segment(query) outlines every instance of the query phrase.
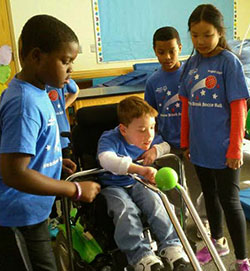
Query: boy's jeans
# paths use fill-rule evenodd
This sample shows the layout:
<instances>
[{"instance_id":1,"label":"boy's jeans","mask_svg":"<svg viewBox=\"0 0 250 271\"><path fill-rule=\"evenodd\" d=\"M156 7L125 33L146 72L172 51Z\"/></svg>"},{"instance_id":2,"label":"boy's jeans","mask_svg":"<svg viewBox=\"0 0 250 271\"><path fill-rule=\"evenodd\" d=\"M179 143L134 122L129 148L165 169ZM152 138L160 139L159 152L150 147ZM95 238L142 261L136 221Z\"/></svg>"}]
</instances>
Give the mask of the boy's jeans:
<instances>
[{"instance_id":1,"label":"boy's jeans","mask_svg":"<svg viewBox=\"0 0 250 271\"><path fill-rule=\"evenodd\" d=\"M0 227L0 271L9 271L13 270L20 271L25 271L29 270L36 271L40 271L44 270L49 271L56 271L57 269L54 256L51 245L51 242L48 230L48 224L47 220L35 225L20 227L16 228L6 227ZM23 263L25 258L25 264Z\"/></svg>"},{"instance_id":2,"label":"boy's jeans","mask_svg":"<svg viewBox=\"0 0 250 271\"><path fill-rule=\"evenodd\" d=\"M134 265L142 258L147 255L153 254L153 253L147 240L143 237L143 226L141 220L141 214L145 215L150 228L157 238L159 242L158 247L159 251L168 246L181 245L176 233L160 198L159 195L149 189L145 188L141 183L137 182L131 187L127 188L116 186L111 186L104 188L101 192L105 197L107 201L108 213L113 219L115 226L115 230L114 237L119 249L126 253L129 264Z\"/></svg>"}]
</instances>

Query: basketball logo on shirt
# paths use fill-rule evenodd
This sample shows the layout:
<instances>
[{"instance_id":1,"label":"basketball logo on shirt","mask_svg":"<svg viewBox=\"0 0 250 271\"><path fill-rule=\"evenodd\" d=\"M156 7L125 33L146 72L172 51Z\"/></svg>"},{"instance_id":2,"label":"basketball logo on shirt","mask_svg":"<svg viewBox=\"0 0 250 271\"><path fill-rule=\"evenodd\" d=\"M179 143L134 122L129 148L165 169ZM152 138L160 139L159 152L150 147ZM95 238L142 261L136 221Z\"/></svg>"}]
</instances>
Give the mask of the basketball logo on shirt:
<instances>
[{"instance_id":1,"label":"basketball logo on shirt","mask_svg":"<svg viewBox=\"0 0 250 271\"><path fill-rule=\"evenodd\" d=\"M58 98L58 92L56 90L53 90L49 91L48 95L51 101L56 101Z\"/></svg>"},{"instance_id":2,"label":"basketball logo on shirt","mask_svg":"<svg viewBox=\"0 0 250 271\"><path fill-rule=\"evenodd\" d=\"M217 80L215 76L209 75L211 76L208 76L205 80L205 84L206 88L211 89L213 89L216 85L217 84Z\"/></svg>"}]
</instances>

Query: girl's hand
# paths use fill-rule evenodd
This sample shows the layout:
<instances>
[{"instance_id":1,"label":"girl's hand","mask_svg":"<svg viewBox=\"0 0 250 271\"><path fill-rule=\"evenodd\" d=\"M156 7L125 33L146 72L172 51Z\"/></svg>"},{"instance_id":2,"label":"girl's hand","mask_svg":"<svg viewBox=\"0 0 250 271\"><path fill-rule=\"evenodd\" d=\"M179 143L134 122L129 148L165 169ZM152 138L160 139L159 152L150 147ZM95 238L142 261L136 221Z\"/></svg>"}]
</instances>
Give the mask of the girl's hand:
<instances>
[{"instance_id":1,"label":"girl's hand","mask_svg":"<svg viewBox=\"0 0 250 271\"><path fill-rule=\"evenodd\" d=\"M226 165L230 168L234 169L235 170L240 168L243 164L243 160L242 159L238 159L228 158L226 160Z\"/></svg>"},{"instance_id":2,"label":"girl's hand","mask_svg":"<svg viewBox=\"0 0 250 271\"><path fill-rule=\"evenodd\" d=\"M150 183L155 185L156 184L155 181L155 176L157 172L157 170L155 168L146 166L144 166L140 168L140 170L139 175L140 175L146 178L149 182Z\"/></svg>"},{"instance_id":3,"label":"girl's hand","mask_svg":"<svg viewBox=\"0 0 250 271\"><path fill-rule=\"evenodd\" d=\"M145 152L144 152L140 158L143 159L143 165L152 165L154 162L157 156L157 153L155 148L153 146L152 148Z\"/></svg>"},{"instance_id":4,"label":"girl's hand","mask_svg":"<svg viewBox=\"0 0 250 271\"><path fill-rule=\"evenodd\" d=\"M187 149L183 151L183 153L184 157L188 160L190 160L190 150L188 147Z\"/></svg>"}]
</instances>

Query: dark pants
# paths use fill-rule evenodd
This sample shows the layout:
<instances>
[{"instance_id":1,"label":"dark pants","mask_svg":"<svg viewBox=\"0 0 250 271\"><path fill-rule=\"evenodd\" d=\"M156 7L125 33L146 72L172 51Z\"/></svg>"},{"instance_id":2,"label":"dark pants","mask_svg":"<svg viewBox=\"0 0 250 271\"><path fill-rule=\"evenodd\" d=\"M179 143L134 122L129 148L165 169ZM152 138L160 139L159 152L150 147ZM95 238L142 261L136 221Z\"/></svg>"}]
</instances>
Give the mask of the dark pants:
<instances>
[{"instance_id":1,"label":"dark pants","mask_svg":"<svg viewBox=\"0 0 250 271\"><path fill-rule=\"evenodd\" d=\"M223 237L223 210L224 213L228 229L234 246L236 258L239 259L243 259L247 258L246 239L246 225L245 216L239 198L239 181L240 169L234 170L229 168L221 169L211 169L195 166L196 171L201 184L202 189L204 196L207 214L210 226L212 238L217 239Z\"/></svg>"},{"instance_id":2,"label":"dark pants","mask_svg":"<svg viewBox=\"0 0 250 271\"><path fill-rule=\"evenodd\" d=\"M49 235L48 230L48 225L47 220L41 223L29 226L19 227L15 228L9 227L4 227L0 226L0 271L10 271L14 270L23 271L56 271L57 269Z\"/></svg>"}]
</instances>

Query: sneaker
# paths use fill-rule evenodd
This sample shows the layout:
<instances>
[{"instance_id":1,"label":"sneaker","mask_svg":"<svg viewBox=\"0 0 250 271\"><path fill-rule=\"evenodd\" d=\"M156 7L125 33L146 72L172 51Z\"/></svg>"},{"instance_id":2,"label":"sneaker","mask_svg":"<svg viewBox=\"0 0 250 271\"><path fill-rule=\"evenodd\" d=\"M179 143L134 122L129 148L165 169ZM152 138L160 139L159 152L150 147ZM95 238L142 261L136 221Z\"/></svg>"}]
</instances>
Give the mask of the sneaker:
<instances>
[{"instance_id":1,"label":"sneaker","mask_svg":"<svg viewBox=\"0 0 250 271\"><path fill-rule=\"evenodd\" d=\"M170 266L171 270L176 271L192 271L194 270L191 264L190 263L188 258L182 247L183 246L170 246L160 251L160 255Z\"/></svg>"},{"instance_id":2,"label":"sneaker","mask_svg":"<svg viewBox=\"0 0 250 271\"><path fill-rule=\"evenodd\" d=\"M207 219L203 220L202 221L202 222L208 236L211 237L211 235L209 223ZM201 234L199 230L197 230L197 236L200 240L202 238Z\"/></svg>"},{"instance_id":3,"label":"sneaker","mask_svg":"<svg viewBox=\"0 0 250 271\"><path fill-rule=\"evenodd\" d=\"M244 259L246 260L237 260L235 264L235 271L250 271L250 264L249 259Z\"/></svg>"},{"instance_id":4,"label":"sneaker","mask_svg":"<svg viewBox=\"0 0 250 271\"><path fill-rule=\"evenodd\" d=\"M57 227L60 223L59 218L52 218L54 219L50 219L48 227L49 229L50 237L53 241L55 239L59 231L58 227Z\"/></svg>"},{"instance_id":5,"label":"sneaker","mask_svg":"<svg viewBox=\"0 0 250 271\"><path fill-rule=\"evenodd\" d=\"M212 239L213 244L214 244L217 251L219 255L220 256L224 256L228 254L230 252L227 240L225 237L223 237L218 240ZM201 249L201 250L196 253L196 256L199 261L201 265L203 265L211 261L212 259L212 257L207 247L206 246Z\"/></svg>"},{"instance_id":6,"label":"sneaker","mask_svg":"<svg viewBox=\"0 0 250 271\"><path fill-rule=\"evenodd\" d=\"M155 255L148 255L144 257L138 262L138 263L133 266L134 270L135 271L159 271L163 269L165 267L160 259L160 258Z\"/></svg>"}]
</instances>

